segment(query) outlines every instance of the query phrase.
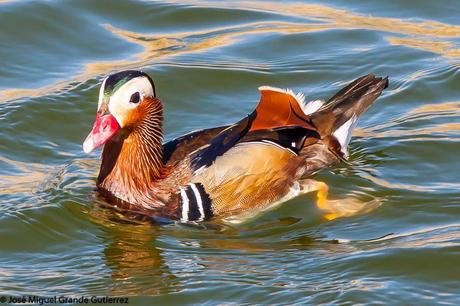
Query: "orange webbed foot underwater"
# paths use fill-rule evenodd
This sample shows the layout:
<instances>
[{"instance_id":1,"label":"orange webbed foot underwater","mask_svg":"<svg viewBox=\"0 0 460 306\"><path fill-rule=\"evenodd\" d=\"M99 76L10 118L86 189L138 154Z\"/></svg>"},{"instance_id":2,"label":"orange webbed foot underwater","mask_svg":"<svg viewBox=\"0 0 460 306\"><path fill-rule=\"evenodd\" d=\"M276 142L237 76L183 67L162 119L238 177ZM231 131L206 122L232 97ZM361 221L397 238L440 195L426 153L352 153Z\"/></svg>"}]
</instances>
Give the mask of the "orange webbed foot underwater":
<instances>
[{"instance_id":1,"label":"orange webbed foot underwater","mask_svg":"<svg viewBox=\"0 0 460 306\"><path fill-rule=\"evenodd\" d=\"M341 217L348 217L369 212L382 204L377 198L370 201L362 201L351 195L347 195L340 199L329 199L329 186L323 182L310 179L305 179L301 181L301 185L305 193L316 191L316 205L324 214L324 218L329 221Z\"/></svg>"}]
</instances>

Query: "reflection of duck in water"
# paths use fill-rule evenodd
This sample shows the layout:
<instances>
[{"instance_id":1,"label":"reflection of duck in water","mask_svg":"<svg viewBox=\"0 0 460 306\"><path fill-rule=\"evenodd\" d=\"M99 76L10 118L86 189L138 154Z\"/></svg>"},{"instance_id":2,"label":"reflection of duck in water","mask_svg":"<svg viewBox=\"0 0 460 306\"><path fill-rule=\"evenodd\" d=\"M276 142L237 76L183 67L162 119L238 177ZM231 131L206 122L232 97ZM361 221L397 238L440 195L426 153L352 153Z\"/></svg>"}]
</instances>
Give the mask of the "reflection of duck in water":
<instances>
[{"instance_id":1,"label":"reflection of duck in water","mask_svg":"<svg viewBox=\"0 0 460 306\"><path fill-rule=\"evenodd\" d=\"M157 230L148 223L143 225L142 224L123 226L112 226L108 228L106 236L108 243L104 250L105 260L106 264L112 271L112 277L113 283L110 288L110 293L113 295L125 296L136 295L157 295L169 292L174 291L179 282L174 274L171 273L167 263L163 257L162 251L156 247Z\"/></svg>"},{"instance_id":2,"label":"reflection of duck in water","mask_svg":"<svg viewBox=\"0 0 460 306\"><path fill-rule=\"evenodd\" d=\"M104 144L101 167L97 183L99 190L113 203L154 216L185 222L206 220L212 218L245 217L307 192L318 190L318 207L328 211L327 184L305 178L319 170L347 157L347 148L353 128L358 118L375 100L388 85L388 80L370 75L359 78L344 88L326 102L319 101L305 102L303 94L295 95L292 91L269 87L260 87L261 99L254 112L233 125L207 129L190 133L162 145L162 104L157 96L153 82L146 73L131 70L112 74L103 81L100 91L96 122L82 146L87 153Z\"/></svg>"}]
</instances>

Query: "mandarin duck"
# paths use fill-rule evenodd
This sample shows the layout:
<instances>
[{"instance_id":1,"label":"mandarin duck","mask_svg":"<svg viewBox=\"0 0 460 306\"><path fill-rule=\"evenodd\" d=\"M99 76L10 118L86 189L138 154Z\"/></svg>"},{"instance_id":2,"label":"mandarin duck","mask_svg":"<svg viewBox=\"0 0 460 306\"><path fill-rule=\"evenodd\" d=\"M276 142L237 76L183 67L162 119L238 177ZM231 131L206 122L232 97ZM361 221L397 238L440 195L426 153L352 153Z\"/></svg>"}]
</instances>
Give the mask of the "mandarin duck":
<instances>
[{"instance_id":1,"label":"mandarin duck","mask_svg":"<svg viewBox=\"0 0 460 306\"><path fill-rule=\"evenodd\" d=\"M318 100L307 102L303 94L295 94L291 91L267 86L259 87L261 98L254 111L234 124L195 131L163 144L163 118L162 103L156 94L154 82L145 72L130 70L109 75L103 81L100 89L95 124L83 144L84 152L88 153L103 145L101 166L96 185L99 193L115 206L140 212L153 217L186 223L206 221L212 218L241 220L305 193L317 191L317 204L320 209L328 210L327 185L308 177L322 169L347 158L351 134L359 116L366 111L388 85L388 78L380 78L370 74L354 80L327 101Z\"/></svg>"}]
</instances>

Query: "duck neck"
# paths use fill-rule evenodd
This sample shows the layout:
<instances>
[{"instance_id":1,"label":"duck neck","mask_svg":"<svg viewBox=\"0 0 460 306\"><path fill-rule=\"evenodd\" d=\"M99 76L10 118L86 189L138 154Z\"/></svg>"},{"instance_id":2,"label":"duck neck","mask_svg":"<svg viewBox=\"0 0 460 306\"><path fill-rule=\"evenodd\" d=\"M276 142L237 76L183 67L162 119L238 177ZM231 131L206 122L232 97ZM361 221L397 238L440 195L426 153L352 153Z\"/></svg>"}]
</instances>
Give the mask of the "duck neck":
<instances>
[{"instance_id":1,"label":"duck neck","mask_svg":"<svg viewBox=\"0 0 460 306\"><path fill-rule=\"evenodd\" d=\"M139 122L133 127L120 129L114 137L105 144L102 156L102 161L99 176L97 182L97 186L108 191L117 197L123 200L133 204L150 195L156 182L165 176L165 167L163 163L163 149L162 140L163 136L162 125L163 120L161 103L157 100L152 103Z\"/></svg>"}]
</instances>

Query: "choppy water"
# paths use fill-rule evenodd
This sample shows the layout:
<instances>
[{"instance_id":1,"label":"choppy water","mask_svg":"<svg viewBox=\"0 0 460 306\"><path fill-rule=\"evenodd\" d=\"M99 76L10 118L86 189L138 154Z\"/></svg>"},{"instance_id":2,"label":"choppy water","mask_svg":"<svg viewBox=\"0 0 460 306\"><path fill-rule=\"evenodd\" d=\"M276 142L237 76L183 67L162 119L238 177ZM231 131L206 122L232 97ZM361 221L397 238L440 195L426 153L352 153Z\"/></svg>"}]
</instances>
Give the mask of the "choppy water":
<instances>
[{"instance_id":1,"label":"choppy water","mask_svg":"<svg viewBox=\"0 0 460 306\"><path fill-rule=\"evenodd\" d=\"M0 1L0 295L129 295L132 303L180 304L185 303L355 304L362 303L403 304L458 304L460 300L460 9L457 1L323 1L319 2L249 1L238 2L204 1ZM310 98L327 97L354 78L371 72L390 76L391 86L361 120L351 145L351 161L316 175L329 183L333 197L379 202L380 206L369 212L327 222L315 207L313 196L300 197L246 224L231 226L210 224L204 228L176 225L158 227L128 219L102 207L93 190L99 163L97 153L86 157L80 146L93 123L99 83L107 73L128 68L142 68L153 77L165 107L167 139L191 130L234 122L252 110L258 100L257 86L270 85L304 91Z\"/></svg>"}]
</instances>

